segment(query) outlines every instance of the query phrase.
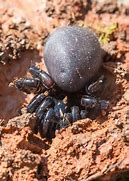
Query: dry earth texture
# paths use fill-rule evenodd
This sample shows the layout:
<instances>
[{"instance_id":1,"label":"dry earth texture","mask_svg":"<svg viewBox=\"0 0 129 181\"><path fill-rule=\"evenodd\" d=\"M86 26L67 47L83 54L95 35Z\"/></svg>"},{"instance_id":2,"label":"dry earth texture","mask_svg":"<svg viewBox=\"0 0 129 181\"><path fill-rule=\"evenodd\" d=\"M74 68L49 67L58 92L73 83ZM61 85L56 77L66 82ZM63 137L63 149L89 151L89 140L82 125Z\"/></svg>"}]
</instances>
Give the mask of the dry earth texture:
<instances>
[{"instance_id":1,"label":"dry earth texture","mask_svg":"<svg viewBox=\"0 0 129 181\"><path fill-rule=\"evenodd\" d=\"M106 1L106 3L93 3L89 0L22 0L0 0L0 120L0 181L67 181L88 181L97 180L118 181L129 180L129 88L129 7L118 4L114 1ZM11 84L14 80L27 74L27 70L30 65L39 65L42 69L46 69L43 63L43 54L44 44L48 36L57 26L76 24L80 26L88 26L94 30L97 34L101 43L102 48L104 51L104 66L113 75L115 82L111 84L111 80L107 88L105 88L104 93L111 103L107 114L100 115L97 119L93 121L89 119L78 121L71 126L61 130L56 133L56 137L50 142L33 133L36 119L34 115L24 113L19 117L19 109L27 104L34 95L26 95L15 89Z\"/></svg>"}]
</instances>

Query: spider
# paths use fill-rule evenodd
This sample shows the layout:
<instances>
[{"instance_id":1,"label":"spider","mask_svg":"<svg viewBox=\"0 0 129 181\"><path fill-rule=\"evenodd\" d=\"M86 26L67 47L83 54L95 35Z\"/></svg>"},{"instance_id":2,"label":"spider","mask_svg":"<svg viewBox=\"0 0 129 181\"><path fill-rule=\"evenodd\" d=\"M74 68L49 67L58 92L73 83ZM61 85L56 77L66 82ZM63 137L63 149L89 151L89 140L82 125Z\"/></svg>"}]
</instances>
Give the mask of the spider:
<instances>
[{"instance_id":1,"label":"spider","mask_svg":"<svg viewBox=\"0 0 129 181\"><path fill-rule=\"evenodd\" d=\"M35 133L39 132L41 136L50 139L55 136L55 131L62 128L67 126L80 119L84 119L88 117L94 119L100 114L101 110L105 110L108 108L109 102L105 100L101 100L100 97L95 96L98 92L102 90L105 79L104 75L100 73L102 63L101 50L100 45L96 36L89 28L85 28L74 26L64 26L56 29L54 33L50 36L46 42L44 52L44 59L46 67L47 67L48 73L42 70L35 66L31 66L29 70L31 77L26 77L16 80L15 85L19 90L24 92L28 94L33 92L35 96L27 106L27 112L36 114L37 120L35 129Z\"/></svg>"}]
</instances>

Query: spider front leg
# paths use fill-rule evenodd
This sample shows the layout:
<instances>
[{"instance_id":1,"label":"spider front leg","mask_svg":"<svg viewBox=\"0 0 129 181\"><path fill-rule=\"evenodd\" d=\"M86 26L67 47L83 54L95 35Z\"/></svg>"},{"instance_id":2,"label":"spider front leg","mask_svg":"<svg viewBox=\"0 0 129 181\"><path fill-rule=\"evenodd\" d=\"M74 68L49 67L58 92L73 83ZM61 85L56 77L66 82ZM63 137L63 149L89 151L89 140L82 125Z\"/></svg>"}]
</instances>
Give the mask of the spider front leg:
<instances>
[{"instance_id":1,"label":"spider front leg","mask_svg":"<svg viewBox=\"0 0 129 181\"><path fill-rule=\"evenodd\" d=\"M98 99L92 96L86 95L84 95L81 99L81 106L85 107L85 110L87 110L89 114L88 118L89 116L91 119L95 119L100 113L101 112L108 109L109 103L109 101Z\"/></svg>"},{"instance_id":2,"label":"spider front leg","mask_svg":"<svg viewBox=\"0 0 129 181\"><path fill-rule=\"evenodd\" d=\"M27 93L27 94L34 93L43 92L47 89L43 86L42 87L41 81L39 79L35 78L30 78L24 77L26 78L21 78L15 81L15 87L21 91Z\"/></svg>"},{"instance_id":3,"label":"spider front leg","mask_svg":"<svg viewBox=\"0 0 129 181\"><path fill-rule=\"evenodd\" d=\"M55 112L53 108L49 108L51 109L47 109L49 110L47 111L43 121L41 125L40 124L41 128L41 132L40 133L42 137L46 137L50 139L54 137L55 135L55 128L58 121L57 120L56 115L55 117Z\"/></svg>"},{"instance_id":4,"label":"spider front leg","mask_svg":"<svg viewBox=\"0 0 129 181\"><path fill-rule=\"evenodd\" d=\"M86 94L91 95L92 95L100 91L102 91L105 81L105 77L106 76L102 75L94 82L93 82L87 86L85 86L85 88Z\"/></svg>"},{"instance_id":5,"label":"spider front leg","mask_svg":"<svg viewBox=\"0 0 129 181\"><path fill-rule=\"evenodd\" d=\"M37 119L35 127L35 133L40 133L41 137L47 137L47 133L49 129L50 127L51 129L50 122L54 122L55 121L52 121L54 118L55 113L53 108L55 104L53 98L48 96L49 97L46 97L42 94L39 95L34 97L30 103L27 107L28 112L29 112L33 113L34 111ZM55 123L51 123L53 124Z\"/></svg>"},{"instance_id":6,"label":"spider front leg","mask_svg":"<svg viewBox=\"0 0 129 181\"><path fill-rule=\"evenodd\" d=\"M86 110L88 110L89 115L87 116L93 119L95 119L103 110L107 110L107 109L109 105L109 101L103 100L102 100L99 98L97 98L97 96L100 97L99 96L103 90L105 82L106 79L104 75L101 75L96 81L91 83L90 85L86 86L85 87L86 95L83 96L81 100L81 105L85 107Z\"/></svg>"},{"instance_id":7,"label":"spider front leg","mask_svg":"<svg viewBox=\"0 0 129 181\"><path fill-rule=\"evenodd\" d=\"M27 106L27 112L32 113L34 113L38 108L42 102L46 97L41 93L42 94L39 94L33 97L33 99L31 101Z\"/></svg>"},{"instance_id":8,"label":"spider front leg","mask_svg":"<svg viewBox=\"0 0 129 181\"><path fill-rule=\"evenodd\" d=\"M53 87L54 83L50 76L44 71L41 70L34 66L29 68L29 72L31 73L32 77L33 78L24 77L26 78L21 78L15 81L15 84L16 88L28 94L31 93L35 93L44 92L48 89L51 89Z\"/></svg>"},{"instance_id":9,"label":"spider front leg","mask_svg":"<svg viewBox=\"0 0 129 181\"><path fill-rule=\"evenodd\" d=\"M44 87L46 87L46 89L49 89L53 87L54 83L50 76L49 77L49 73L48 75L45 71L41 70L35 66L33 66L29 68L29 71L34 78L36 78L40 79L40 80Z\"/></svg>"},{"instance_id":10,"label":"spider front leg","mask_svg":"<svg viewBox=\"0 0 129 181\"><path fill-rule=\"evenodd\" d=\"M38 107L36 111L36 116L39 117L37 118L41 120L43 118L45 111L49 108L54 106L54 101L52 97L46 97L42 102L39 107Z\"/></svg>"}]
</instances>

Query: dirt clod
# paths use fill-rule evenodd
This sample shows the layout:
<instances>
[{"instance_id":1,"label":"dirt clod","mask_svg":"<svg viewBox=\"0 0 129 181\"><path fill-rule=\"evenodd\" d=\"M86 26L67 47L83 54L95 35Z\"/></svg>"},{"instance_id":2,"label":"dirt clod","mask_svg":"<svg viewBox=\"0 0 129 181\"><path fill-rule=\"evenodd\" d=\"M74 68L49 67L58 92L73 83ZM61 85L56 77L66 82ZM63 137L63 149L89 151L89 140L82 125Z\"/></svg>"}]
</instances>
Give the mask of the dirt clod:
<instances>
[{"instance_id":1,"label":"dirt clod","mask_svg":"<svg viewBox=\"0 0 129 181\"><path fill-rule=\"evenodd\" d=\"M82 181L102 180L111 181L119 181L129 179L129 159L128 155L129 151L129 88L128 84L129 78L129 12L128 6L121 5L114 1L102 3L87 0L51 0L39 0L35 1L23 0L0 0L0 181L19 181L23 180L28 181ZM97 33L103 50L103 63L104 71L109 73L109 78L101 96L109 100L109 104L108 113L99 115L94 121L88 118L84 120L79 120L72 125L56 132L56 137L51 141L41 137L33 132L36 120L35 115L27 114L25 108L28 103L33 98L33 94L26 95L17 90L14 86L11 86L16 79L28 75L27 70L32 65L38 65L40 68L45 69L43 58L43 52L45 41L48 36L56 27L71 24L72 25L87 26Z\"/></svg>"}]
</instances>

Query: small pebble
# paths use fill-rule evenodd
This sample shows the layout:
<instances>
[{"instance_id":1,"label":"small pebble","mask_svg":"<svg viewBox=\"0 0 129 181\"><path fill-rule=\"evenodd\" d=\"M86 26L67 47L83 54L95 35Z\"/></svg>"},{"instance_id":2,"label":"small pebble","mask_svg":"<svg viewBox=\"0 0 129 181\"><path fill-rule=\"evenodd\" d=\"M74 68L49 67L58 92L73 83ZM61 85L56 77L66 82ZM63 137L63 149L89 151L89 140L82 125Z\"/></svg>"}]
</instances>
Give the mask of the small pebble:
<instances>
[{"instance_id":1,"label":"small pebble","mask_svg":"<svg viewBox=\"0 0 129 181\"><path fill-rule=\"evenodd\" d=\"M124 95L124 98L127 102L129 105L129 89L127 89Z\"/></svg>"},{"instance_id":2,"label":"small pebble","mask_svg":"<svg viewBox=\"0 0 129 181\"><path fill-rule=\"evenodd\" d=\"M116 119L115 121L115 125L120 128L124 127L123 126L123 124L120 119Z\"/></svg>"},{"instance_id":3,"label":"small pebble","mask_svg":"<svg viewBox=\"0 0 129 181\"><path fill-rule=\"evenodd\" d=\"M73 134L77 134L81 132L82 132L82 128L80 128L76 125L73 125L71 131Z\"/></svg>"}]
</instances>

